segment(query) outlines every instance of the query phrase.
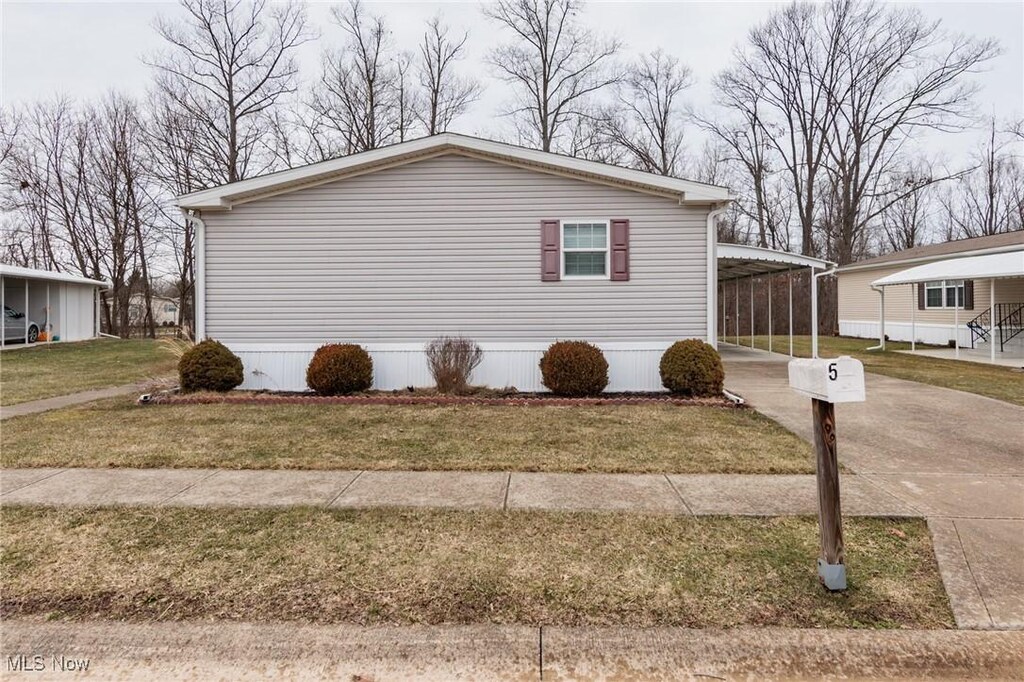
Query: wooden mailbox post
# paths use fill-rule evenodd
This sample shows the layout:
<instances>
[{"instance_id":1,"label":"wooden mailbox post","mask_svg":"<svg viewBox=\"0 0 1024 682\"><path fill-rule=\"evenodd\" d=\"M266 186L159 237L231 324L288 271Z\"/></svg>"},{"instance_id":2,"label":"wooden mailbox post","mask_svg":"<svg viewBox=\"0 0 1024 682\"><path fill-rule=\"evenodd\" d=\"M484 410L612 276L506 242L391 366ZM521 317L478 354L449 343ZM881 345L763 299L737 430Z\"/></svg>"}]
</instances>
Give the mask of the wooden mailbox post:
<instances>
[{"instance_id":1,"label":"wooden mailbox post","mask_svg":"<svg viewBox=\"0 0 1024 682\"><path fill-rule=\"evenodd\" d=\"M834 404L842 402L863 402L865 398L863 366L861 362L846 355L835 359L796 359L789 362L789 382L792 389L811 398L815 447L821 547L821 556L818 560L818 574L826 588L834 591L845 590L847 586L841 512Z\"/></svg>"}]
</instances>

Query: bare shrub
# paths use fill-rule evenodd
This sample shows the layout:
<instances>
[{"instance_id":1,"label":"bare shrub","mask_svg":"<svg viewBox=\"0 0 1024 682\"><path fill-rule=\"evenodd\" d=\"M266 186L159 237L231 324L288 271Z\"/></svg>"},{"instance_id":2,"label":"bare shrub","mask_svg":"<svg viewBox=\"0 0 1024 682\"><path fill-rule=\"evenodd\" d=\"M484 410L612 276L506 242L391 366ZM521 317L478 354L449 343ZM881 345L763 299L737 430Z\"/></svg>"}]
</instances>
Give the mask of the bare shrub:
<instances>
[{"instance_id":1,"label":"bare shrub","mask_svg":"<svg viewBox=\"0 0 1024 682\"><path fill-rule=\"evenodd\" d=\"M473 371L482 361L483 351L473 340L463 337L452 337L444 336L432 340L425 349L429 367L438 391L445 394L451 393L458 394L467 392L470 377Z\"/></svg>"}]
</instances>

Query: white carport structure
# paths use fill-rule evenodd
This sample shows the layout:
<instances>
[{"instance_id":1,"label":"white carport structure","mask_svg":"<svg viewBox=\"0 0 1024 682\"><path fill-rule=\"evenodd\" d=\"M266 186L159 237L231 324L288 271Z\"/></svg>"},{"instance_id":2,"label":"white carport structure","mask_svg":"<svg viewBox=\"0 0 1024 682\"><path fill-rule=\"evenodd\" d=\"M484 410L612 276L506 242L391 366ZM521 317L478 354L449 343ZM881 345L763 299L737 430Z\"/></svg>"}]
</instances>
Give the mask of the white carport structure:
<instances>
[{"instance_id":1,"label":"white carport structure","mask_svg":"<svg viewBox=\"0 0 1024 682\"><path fill-rule=\"evenodd\" d=\"M887 287L901 285L915 286L920 283L948 280L959 282L967 280L989 280L990 308L975 319L977 324L988 335L990 362L996 363L995 334L997 327L1003 335L1004 325L1015 324L1019 326L1022 313L1019 307L1012 311L1007 311L1005 318L998 310L996 300L997 281L1024 277L1024 250L950 259L916 266L873 281L871 287L880 293L880 323L879 346L885 349L885 291ZM962 303L959 286L954 309L954 326L957 331L954 335L955 358L960 359L959 327L960 323L959 312ZM916 351L914 309L912 305L911 310L911 348Z\"/></svg>"},{"instance_id":2,"label":"white carport structure","mask_svg":"<svg viewBox=\"0 0 1024 682\"><path fill-rule=\"evenodd\" d=\"M0 264L0 310L4 311L0 318L0 348L15 338L28 341L29 323L34 323L40 332L47 332L47 341L74 341L94 338L100 335L99 312L99 290L110 286L105 282L64 273ZM7 308L21 314L19 318L8 317Z\"/></svg>"},{"instance_id":3,"label":"white carport structure","mask_svg":"<svg viewBox=\"0 0 1024 682\"><path fill-rule=\"evenodd\" d=\"M717 277L721 301L722 341L727 340L730 301L732 305L736 345L740 345L739 328L739 313L741 288L749 290L750 309L751 348L754 347L754 312L755 286L759 284L767 288L768 312L768 351L772 351L772 337L774 333L772 321L772 289L775 276L786 273L788 289L788 317L789 355L793 356L793 299L792 274L801 270L811 270L811 306L810 317L812 334L812 357L818 357L817 308L817 278L835 273L835 263L804 255L751 246L730 244L717 244Z\"/></svg>"}]
</instances>

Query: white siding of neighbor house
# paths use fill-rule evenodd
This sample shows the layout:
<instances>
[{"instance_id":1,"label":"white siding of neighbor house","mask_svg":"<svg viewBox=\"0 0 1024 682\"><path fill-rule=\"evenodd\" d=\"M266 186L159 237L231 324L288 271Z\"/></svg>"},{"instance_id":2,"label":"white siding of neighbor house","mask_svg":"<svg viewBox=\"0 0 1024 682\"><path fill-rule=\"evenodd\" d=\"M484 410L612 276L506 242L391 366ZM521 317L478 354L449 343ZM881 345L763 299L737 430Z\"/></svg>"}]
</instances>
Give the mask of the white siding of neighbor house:
<instances>
[{"instance_id":1,"label":"white siding of neighbor house","mask_svg":"<svg viewBox=\"0 0 1024 682\"><path fill-rule=\"evenodd\" d=\"M422 345L437 336L460 334L478 340L488 353L476 382L539 389L536 363L541 349L556 339L584 339L619 350L643 350L645 369L609 388L655 388L658 349L677 339L706 336L706 207L680 206L677 200L473 158L451 154L240 204L224 212L206 211L206 333L238 351L247 365L246 387L304 389L304 370L313 349L324 342L355 342L379 354L377 387L390 388L429 383L422 366ZM630 219L630 281L588 280L541 282L540 221L546 219L614 219ZM613 378L625 371L614 365Z\"/></svg>"}]
</instances>

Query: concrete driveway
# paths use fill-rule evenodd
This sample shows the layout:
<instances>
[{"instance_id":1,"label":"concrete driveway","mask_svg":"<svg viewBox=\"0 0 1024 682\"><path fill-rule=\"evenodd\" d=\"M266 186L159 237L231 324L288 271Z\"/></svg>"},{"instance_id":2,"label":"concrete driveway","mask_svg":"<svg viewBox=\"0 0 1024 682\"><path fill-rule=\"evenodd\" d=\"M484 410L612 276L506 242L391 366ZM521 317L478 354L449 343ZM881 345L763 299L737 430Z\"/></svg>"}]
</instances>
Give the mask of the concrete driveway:
<instances>
[{"instance_id":1,"label":"concrete driveway","mask_svg":"<svg viewBox=\"0 0 1024 682\"><path fill-rule=\"evenodd\" d=\"M866 374L867 402L836 405L839 460L862 480L890 493L929 520L937 556L959 626L984 628L1001 627L1024 628L1024 408L977 395L873 374ZM806 439L811 440L810 401L788 389L787 356L723 345L727 388L747 399L754 408Z\"/></svg>"}]
</instances>

